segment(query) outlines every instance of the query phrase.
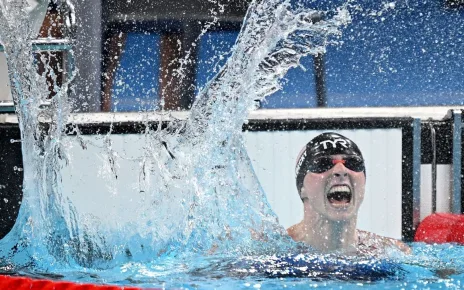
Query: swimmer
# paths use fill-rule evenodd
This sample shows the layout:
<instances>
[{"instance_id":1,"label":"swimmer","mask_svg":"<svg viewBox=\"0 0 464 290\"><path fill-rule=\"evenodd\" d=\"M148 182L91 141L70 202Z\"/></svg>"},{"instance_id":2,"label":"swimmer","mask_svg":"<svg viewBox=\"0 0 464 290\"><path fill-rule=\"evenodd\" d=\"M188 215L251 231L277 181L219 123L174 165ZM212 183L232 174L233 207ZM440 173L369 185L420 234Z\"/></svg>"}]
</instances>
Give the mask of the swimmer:
<instances>
[{"instance_id":1,"label":"swimmer","mask_svg":"<svg viewBox=\"0 0 464 290\"><path fill-rule=\"evenodd\" d=\"M325 253L336 252L346 254L385 255L388 249L396 249L409 254L411 249L404 243L398 240L381 236L368 232L356 229L358 212L364 198L366 178L366 171L363 157L357 145L351 140L337 133L323 133L311 140L301 151L297 159L296 172L296 185L305 210L303 220L287 229L288 233L293 240L307 244L317 250Z\"/></svg>"}]
</instances>

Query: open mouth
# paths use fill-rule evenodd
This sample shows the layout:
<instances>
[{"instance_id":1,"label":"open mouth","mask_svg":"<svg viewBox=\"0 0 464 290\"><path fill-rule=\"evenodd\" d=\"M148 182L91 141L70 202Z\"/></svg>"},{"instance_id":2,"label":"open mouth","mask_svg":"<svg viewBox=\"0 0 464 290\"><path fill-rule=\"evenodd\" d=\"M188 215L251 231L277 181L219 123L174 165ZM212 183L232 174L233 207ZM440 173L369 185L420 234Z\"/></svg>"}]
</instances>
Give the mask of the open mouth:
<instances>
[{"instance_id":1,"label":"open mouth","mask_svg":"<svg viewBox=\"0 0 464 290\"><path fill-rule=\"evenodd\" d=\"M327 196L329 203L334 206L345 206L349 204L351 202L352 196L351 190L349 186L345 185L336 185L331 188L328 193Z\"/></svg>"}]
</instances>

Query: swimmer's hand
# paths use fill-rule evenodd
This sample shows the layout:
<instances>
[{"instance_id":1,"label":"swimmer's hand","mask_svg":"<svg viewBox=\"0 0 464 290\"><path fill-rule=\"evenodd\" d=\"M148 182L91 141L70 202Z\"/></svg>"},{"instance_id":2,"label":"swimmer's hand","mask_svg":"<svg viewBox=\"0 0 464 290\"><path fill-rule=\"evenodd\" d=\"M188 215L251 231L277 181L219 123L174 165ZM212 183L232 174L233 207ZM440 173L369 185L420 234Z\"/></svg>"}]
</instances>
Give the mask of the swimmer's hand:
<instances>
[{"instance_id":1,"label":"swimmer's hand","mask_svg":"<svg viewBox=\"0 0 464 290\"><path fill-rule=\"evenodd\" d=\"M412 253L411 248L405 243L399 240L387 237L382 236L369 232L361 230L357 230L359 244L358 245L358 249L359 253L364 254L370 254L383 256L388 249L395 249L400 251L408 255Z\"/></svg>"},{"instance_id":2,"label":"swimmer's hand","mask_svg":"<svg viewBox=\"0 0 464 290\"><path fill-rule=\"evenodd\" d=\"M405 243L401 241L392 239L393 240L392 242L394 246L398 248L398 249L404 253L409 255L412 254L412 249Z\"/></svg>"}]
</instances>

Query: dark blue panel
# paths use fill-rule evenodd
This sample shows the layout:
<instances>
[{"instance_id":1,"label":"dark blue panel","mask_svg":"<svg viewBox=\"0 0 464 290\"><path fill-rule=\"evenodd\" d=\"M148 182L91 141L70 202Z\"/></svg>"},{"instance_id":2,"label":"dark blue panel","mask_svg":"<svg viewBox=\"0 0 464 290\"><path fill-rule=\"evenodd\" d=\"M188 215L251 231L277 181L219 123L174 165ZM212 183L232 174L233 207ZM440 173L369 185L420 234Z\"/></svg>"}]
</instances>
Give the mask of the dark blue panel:
<instances>
[{"instance_id":1,"label":"dark blue panel","mask_svg":"<svg viewBox=\"0 0 464 290\"><path fill-rule=\"evenodd\" d=\"M262 102L261 107L264 108L299 108L314 107L317 105L315 84L314 67L313 57L309 56L304 58L300 61L301 67L296 68L289 70L285 77L281 80L282 89L272 95L267 97L265 101Z\"/></svg>"},{"instance_id":2,"label":"dark blue panel","mask_svg":"<svg viewBox=\"0 0 464 290\"><path fill-rule=\"evenodd\" d=\"M199 46L198 63L196 81L195 85L197 89L196 94L216 75L222 66L223 66L230 55L231 50L236 41L239 31L218 31L216 32L209 32L202 35Z\"/></svg>"},{"instance_id":3,"label":"dark blue panel","mask_svg":"<svg viewBox=\"0 0 464 290\"><path fill-rule=\"evenodd\" d=\"M283 89L268 97L261 104L261 108L289 108L312 107L316 106L314 73L312 57L307 57L301 61L301 67L290 70L286 76L281 82ZM235 42L239 31L233 32L220 31L207 33L200 40L199 58L196 82L197 92L214 76L225 63Z\"/></svg>"},{"instance_id":4,"label":"dark blue panel","mask_svg":"<svg viewBox=\"0 0 464 290\"><path fill-rule=\"evenodd\" d=\"M159 102L158 92L159 88L160 47L160 35L144 33L129 33L125 44L120 63L115 73L114 81L112 89L112 105L111 109L114 111L148 111L158 108Z\"/></svg>"},{"instance_id":5,"label":"dark blue panel","mask_svg":"<svg viewBox=\"0 0 464 290\"><path fill-rule=\"evenodd\" d=\"M373 10L363 5L364 11L353 15L353 23L343 30L342 45L329 48L326 59L328 98L328 105L333 107L352 106L406 106L429 105L464 105L464 11L445 8L441 1L423 1L413 4L403 1L398 1L393 9L386 9L380 16L377 11L377 16L368 16Z\"/></svg>"}]
</instances>

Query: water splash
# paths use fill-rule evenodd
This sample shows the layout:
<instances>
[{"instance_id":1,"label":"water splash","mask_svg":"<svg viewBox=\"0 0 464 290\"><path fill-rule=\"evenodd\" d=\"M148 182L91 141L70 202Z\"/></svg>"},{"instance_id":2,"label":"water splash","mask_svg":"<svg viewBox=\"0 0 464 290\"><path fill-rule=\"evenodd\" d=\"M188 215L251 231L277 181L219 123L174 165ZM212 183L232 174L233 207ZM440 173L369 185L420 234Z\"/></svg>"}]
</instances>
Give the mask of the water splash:
<instances>
[{"instance_id":1,"label":"water splash","mask_svg":"<svg viewBox=\"0 0 464 290\"><path fill-rule=\"evenodd\" d=\"M265 200L265 196L260 188L249 186L260 184L253 172L245 169L252 169L243 146L241 130L243 123L256 100L262 100L280 88L279 81L289 69L298 66L301 57L311 54L322 53L330 42L330 38L340 34L340 28L348 23L350 19L347 10L342 8L325 21L321 12L300 7L293 7L288 1L258 1L251 4L241 32L233 49L233 53L224 67L199 95L193 106L185 130L178 139L179 144L186 144L190 148L199 148L189 153L188 173L193 172L193 180L197 188L194 196L197 212L209 212L206 216L215 219L205 223L208 225L219 224L217 229L226 228L236 232L236 237L250 237L244 232L248 229L262 228L263 235L276 231L275 218ZM247 217L239 222L236 228L230 227L226 218L221 220L213 213L217 208L216 202L227 204L235 196L240 200L249 202L249 209L231 207L230 213L238 212ZM238 169L234 164L240 164L243 168ZM235 173L234 183L229 181ZM241 206L239 201L231 203ZM266 237L265 240L276 238ZM178 149L174 143L173 148Z\"/></svg>"},{"instance_id":2,"label":"water splash","mask_svg":"<svg viewBox=\"0 0 464 290\"><path fill-rule=\"evenodd\" d=\"M0 257L19 267L32 266L41 271L79 265L89 267L113 267L128 261L151 261L157 257L182 256L211 253L237 255L284 251L295 246L278 222L268 204L244 147L241 128L255 101L263 99L280 88L279 81L289 69L298 66L301 57L324 52L325 48L340 34L340 29L351 21L346 5L327 14L280 0L270 1L262 0L251 3L242 29L231 56L225 66L197 97L186 123L171 123L166 130L147 130L138 172L146 201L135 214L138 218L129 222L117 221L115 227L110 227L92 216L79 213L63 189L61 171L67 164L65 131L70 109L66 97L66 85L51 100L51 110L42 111L40 105L47 95L43 76L36 76L30 46L31 36L25 2L2 1L0 20L0 34L6 50L10 74L14 90L13 94L21 127L24 165L24 199L15 228L0 242ZM103 160L109 171L108 181L117 179L118 155L112 148L111 132L103 138ZM88 141L85 146L97 146Z\"/></svg>"},{"instance_id":3,"label":"water splash","mask_svg":"<svg viewBox=\"0 0 464 290\"><path fill-rule=\"evenodd\" d=\"M12 85L12 96L15 103L21 134L25 181L23 185L24 195L17 221L11 232L1 241L2 245L1 254L5 261L10 261L17 266L33 265L38 258L43 258L43 263L53 263L55 259L50 250L55 251L58 239L62 239L63 231L68 232L73 228L65 221L65 217L69 216L69 209L62 199L62 195L58 186L59 172L56 168L56 160L62 156L61 142L62 132L69 110L65 94L67 86L66 83L52 99L48 100L49 93L45 74L41 75L36 73L37 69L32 51L31 42L37 32L30 17L31 7L28 1L1 1L0 6L0 29L1 41L4 47L8 66L10 81ZM51 102L51 110L44 112L42 106L46 102ZM45 113L50 120L45 127L41 121Z\"/></svg>"}]
</instances>

